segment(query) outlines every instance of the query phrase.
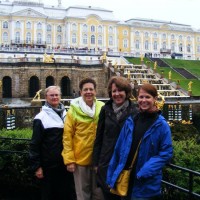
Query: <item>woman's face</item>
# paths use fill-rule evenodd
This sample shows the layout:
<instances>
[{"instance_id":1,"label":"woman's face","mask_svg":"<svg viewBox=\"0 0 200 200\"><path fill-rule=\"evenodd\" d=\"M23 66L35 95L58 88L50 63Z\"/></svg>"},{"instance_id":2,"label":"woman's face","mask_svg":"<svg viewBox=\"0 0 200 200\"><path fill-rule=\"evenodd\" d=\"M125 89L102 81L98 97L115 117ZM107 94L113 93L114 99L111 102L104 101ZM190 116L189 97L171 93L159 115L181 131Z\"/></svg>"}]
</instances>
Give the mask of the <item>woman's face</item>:
<instances>
[{"instance_id":1,"label":"woman's face","mask_svg":"<svg viewBox=\"0 0 200 200\"><path fill-rule=\"evenodd\" d=\"M113 101L115 102L117 106L120 106L125 102L126 98L126 94L124 90L120 90L115 84L114 82L112 85L112 87L111 92Z\"/></svg>"},{"instance_id":2,"label":"woman's face","mask_svg":"<svg viewBox=\"0 0 200 200\"><path fill-rule=\"evenodd\" d=\"M154 108L155 103L156 99L156 98L151 95L144 90L142 89L140 89L138 97L138 103L140 110L147 112L149 112L153 110Z\"/></svg>"}]
</instances>

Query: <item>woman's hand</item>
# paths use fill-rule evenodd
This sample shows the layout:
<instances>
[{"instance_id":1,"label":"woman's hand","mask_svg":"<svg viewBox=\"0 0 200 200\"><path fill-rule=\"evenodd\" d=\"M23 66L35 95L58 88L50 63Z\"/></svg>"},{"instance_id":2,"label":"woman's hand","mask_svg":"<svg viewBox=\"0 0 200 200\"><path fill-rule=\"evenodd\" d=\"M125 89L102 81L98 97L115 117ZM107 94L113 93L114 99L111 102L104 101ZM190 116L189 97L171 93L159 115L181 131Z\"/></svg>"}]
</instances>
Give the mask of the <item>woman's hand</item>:
<instances>
[{"instance_id":1,"label":"woman's hand","mask_svg":"<svg viewBox=\"0 0 200 200\"><path fill-rule=\"evenodd\" d=\"M68 171L71 172L75 172L76 168L76 164L75 163L71 163L66 166Z\"/></svg>"}]
</instances>

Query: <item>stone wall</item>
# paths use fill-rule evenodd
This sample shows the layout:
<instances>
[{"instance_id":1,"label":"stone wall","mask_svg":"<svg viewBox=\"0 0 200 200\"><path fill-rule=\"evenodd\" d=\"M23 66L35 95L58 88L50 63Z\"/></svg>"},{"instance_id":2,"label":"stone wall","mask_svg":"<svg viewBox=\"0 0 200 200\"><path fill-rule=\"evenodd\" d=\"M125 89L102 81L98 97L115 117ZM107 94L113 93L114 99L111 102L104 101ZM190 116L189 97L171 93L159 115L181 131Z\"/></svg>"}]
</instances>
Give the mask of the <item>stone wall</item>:
<instances>
[{"instance_id":1,"label":"stone wall","mask_svg":"<svg viewBox=\"0 0 200 200\"><path fill-rule=\"evenodd\" d=\"M39 88L43 90L46 88L46 77L51 76L54 78L55 84L61 86L61 81L62 77L68 77L70 81L70 90L72 95L72 90L79 91L78 85L80 80L87 77L90 77L95 79L97 83L97 97L106 97L107 93L106 89L108 80L107 79L106 71L103 64L94 66L80 66L82 65L73 66L68 64L50 63L14 63L10 64L6 63L6 64L1 63L0 68L1 73L0 76L0 81L6 76L10 77L12 81L12 98L29 98L29 81L32 76L38 77L39 81Z\"/></svg>"}]
</instances>

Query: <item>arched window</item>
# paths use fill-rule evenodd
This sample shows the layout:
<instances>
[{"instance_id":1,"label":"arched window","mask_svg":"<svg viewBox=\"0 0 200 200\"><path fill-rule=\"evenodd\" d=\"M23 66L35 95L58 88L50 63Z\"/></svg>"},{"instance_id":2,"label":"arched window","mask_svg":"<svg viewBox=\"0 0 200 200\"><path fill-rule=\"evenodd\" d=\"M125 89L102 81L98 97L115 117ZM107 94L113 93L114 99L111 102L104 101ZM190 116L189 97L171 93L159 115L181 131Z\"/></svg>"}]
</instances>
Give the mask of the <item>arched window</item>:
<instances>
[{"instance_id":1,"label":"arched window","mask_svg":"<svg viewBox=\"0 0 200 200\"><path fill-rule=\"evenodd\" d=\"M145 32L145 37L147 38L149 36L148 32Z\"/></svg>"},{"instance_id":2,"label":"arched window","mask_svg":"<svg viewBox=\"0 0 200 200\"><path fill-rule=\"evenodd\" d=\"M180 35L179 38L179 40L182 40L182 35Z\"/></svg>"},{"instance_id":3,"label":"arched window","mask_svg":"<svg viewBox=\"0 0 200 200\"><path fill-rule=\"evenodd\" d=\"M165 32L162 36L163 39L166 39L166 35Z\"/></svg>"},{"instance_id":4,"label":"arched window","mask_svg":"<svg viewBox=\"0 0 200 200\"><path fill-rule=\"evenodd\" d=\"M171 39L175 39L175 35L173 33L171 36Z\"/></svg>"},{"instance_id":5,"label":"arched window","mask_svg":"<svg viewBox=\"0 0 200 200\"><path fill-rule=\"evenodd\" d=\"M3 23L3 28L7 29L8 27L8 22L6 21L4 22Z\"/></svg>"},{"instance_id":6,"label":"arched window","mask_svg":"<svg viewBox=\"0 0 200 200\"><path fill-rule=\"evenodd\" d=\"M37 30L42 30L42 25L39 21L39 23L37 23Z\"/></svg>"},{"instance_id":7,"label":"arched window","mask_svg":"<svg viewBox=\"0 0 200 200\"><path fill-rule=\"evenodd\" d=\"M61 90L62 96L67 97L67 96L71 96L70 91L70 81L69 77L64 76L61 80Z\"/></svg>"},{"instance_id":8,"label":"arched window","mask_svg":"<svg viewBox=\"0 0 200 200\"><path fill-rule=\"evenodd\" d=\"M57 32L62 32L62 27L59 25L57 28Z\"/></svg>"},{"instance_id":9,"label":"arched window","mask_svg":"<svg viewBox=\"0 0 200 200\"><path fill-rule=\"evenodd\" d=\"M3 76L2 84L3 82L2 87L2 94L3 98L12 98L12 80L9 76L5 76L4 78Z\"/></svg>"},{"instance_id":10,"label":"arched window","mask_svg":"<svg viewBox=\"0 0 200 200\"><path fill-rule=\"evenodd\" d=\"M77 31L77 25L73 23L72 26L72 31Z\"/></svg>"},{"instance_id":11,"label":"arched window","mask_svg":"<svg viewBox=\"0 0 200 200\"><path fill-rule=\"evenodd\" d=\"M9 33L5 32L3 34L3 42L8 42L8 34Z\"/></svg>"},{"instance_id":12,"label":"arched window","mask_svg":"<svg viewBox=\"0 0 200 200\"><path fill-rule=\"evenodd\" d=\"M111 36L109 36L109 45L112 46L113 44L113 37Z\"/></svg>"},{"instance_id":13,"label":"arched window","mask_svg":"<svg viewBox=\"0 0 200 200\"><path fill-rule=\"evenodd\" d=\"M183 50L182 43L180 43L179 46L179 52L182 52Z\"/></svg>"},{"instance_id":14,"label":"arched window","mask_svg":"<svg viewBox=\"0 0 200 200\"><path fill-rule=\"evenodd\" d=\"M39 33L37 35L37 44L42 44L42 35L43 34Z\"/></svg>"},{"instance_id":15,"label":"arched window","mask_svg":"<svg viewBox=\"0 0 200 200\"><path fill-rule=\"evenodd\" d=\"M157 41L154 41L153 45L153 49L156 50L158 49L157 45Z\"/></svg>"},{"instance_id":16,"label":"arched window","mask_svg":"<svg viewBox=\"0 0 200 200\"><path fill-rule=\"evenodd\" d=\"M93 24L91 27L91 32L95 32L95 26Z\"/></svg>"},{"instance_id":17,"label":"arched window","mask_svg":"<svg viewBox=\"0 0 200 200\"><path fill-rule=\"evenodd\" d=\"M51 25L49 23L47 26L47 31L51 31Z\"/></svg>"},{"instance_id":18,"label":"arched window","mask_svg":"<svg viewBox=\"0 0 200 200\"><path fill-rule=\"evenodd\" d=\"M167 49L166 44L166 42L163 42L162 47L163 49Z\"/></svg>"},{"instance_id":19,"label":"arched window","mask_svg":"<svg viewBox=\"0 0 200 200\"><path fill-rule=\"evenodd\" d=\"M31 23L29 22L26 23L26 28L29 29L31 29Z\"/></svg>"},{"instance_id":20,"label":"arched window","mask_svg":"<svg viewBox=\"0 0 200 200\"><path fill-rule=\"evenodd\" d=\"M159 35L155 32L154 34L154 38L157 38L158 36Z\"/></svg>"},{"instance_id":21,"label":"arched window","mask_svg":"<svg viewBox=\"0 0 200 200\"><path fill-rule=\"evenodd\" d=\"M85 23L83 26L83 32L87 32L87 25Z\"/></svg>"},{"instance_id":22,"label":"arched window","mask_svg":"<svg viewBox=\"0 0 200 200\"><path fill-rule=\"evenodd\" d=\"M58 35L57 38L57 44L61 44L62 43L62 39L61 35Z\"/></svg>"},{"instance_id":23,"label":"arched window","mask_svg":"<svg viewBox=\"0 0 200 200\"><path fill-rule=\"evenodd\" d=\"M51 35L49 33L47 36L47 44L51 44Z\"/></svg>"},{"instance_id":24,"label":"arched window","mask_svg":"<svg viewBox=\"0 0 200 200\"><path fill-rule=\"evenodd\" d=\"M189 43L187 46L187 52L190 53L191 51L191 45Z\"/></svg>"},{"instance_id":25,"label":"arched window","mask_svg":"<svg viewBox=\"0 0 200 200\"><path fill-rule=\"evenodd\" d=\"M137 30L135 33L136 36L139 36L140 34Z\"/></svg>"},{"instance_id":26,"label":"arched window","mask_svg":"<svg viewBox=\"0 0 200 200\"><path fill-rule=\"evenodd\" d=\"M102 45L103 44L102 40L102 36L100 34L98 37L98 45Z\"/></svg>"},{"instance_id":27,"label":"arched window","mask_svg":"<svg viewBox=\"0 0 200 200\"><path fill-rule=\"evenodd\" d=\"M86 44L88 43L88 39L87 34L84 34L83 37L83 44L87 45Z\"/></svg>"},{"instance_id":28,"label":"arched window","mask_svg":"<svg viewBox=\"0 0 200 200\"><path fill-rule=\"evenodd\" d=\"M95 44L95 36L93 34L91 37L91 44Z\"/></svg>"},{"instance_id":29,"label":"arched window","mask_svg":"<svg viewBox=\"0 0 200 200\"><path fill-rule=\"evenodd\" d=\"M72 35L72 43L75 44L76 44L76 34L74 32Z\"/></svg>"},{"instance_id":30,"label":"arched window","mask_svg":"<svg viewBox=\"0 0 200 200\"><path fill-rule=\"evenodd\" d=\"M127 36L128 35L128 31L126 30L124 30L123 33L124 36Z\"/></svg>"},{"instance_id":31,"label":"arched window","mask_svg":"<svg viewBox=\"0 0 200 200\"><path fill-rule=\"evenodd\" d=\"M139 40L136 40L135 44L135 48L138 49L140 48L140 44Z\"/></svg>"},{"instance_id":32,"label":"arched window","mask_svg":"<svg viewBox=\"0 0 200 200\"><path fill-rule=\"evenodd\" d=\"M29 97L34 97L37 91L39 91L39 80L37 76L32 76L29 81Z\"/></svg>"},{"instance_id":33,"label":"arched window","mask_svg":"<svg viewBox=\"0 0 200 200\"><path fill-rule=\"evenodd\" d=\"M187 38L187 41L190 41L191 39L191 37L189 35Z\"/></svg>"},{"instance_id":34,"label":"arched window","mask_svg":"<svg viewBox=\"0 0 200 200\"><path fill-rule=\"evenodd\" d=\"M128 48L128 41L129 40L125 39L123 41L123 46L124 48Z\"/></svg>"},{"instance_id":35,"label":"arched window","mask_svg":"<svg viewBox=\"0 0 200 200\"><path fill-rule=\"evenodd\" d=\"M145 50L147 50L149 49L149 43L146 39L145 44L145 48L144 46Z\"/></svg>"},{"instance_id":36,"label":"arched window","mask_svg":"<svg viewBox=\"0 0 200 200\"><path fill-rule=\"evenodd\" d=\"M98 28L98 33L102 33L102 29L103 30L101 25L99 25Z\"/></svg>"},{"instance_id":37,"label":"arched window","mask_svg":"<svg viewBox=\"0 0 200 200\"><path fill-rule=\"evenodd\" d=\"M15 34L15 43L20 43L20 34L21 33L17 32Z\"/></svg>"},{"instance_id":38,"label":"arched window","mask_svg":"<svg viewBox=\"0 0 200 200\"><path fill-rule=\"evenodd\" d=\"M111 27L109 27L109 33L112 34L113 32L113 28Z\"/></svg>"},{"instance_id":39,"label":"arched window","mask_svg":"<svg viewBox=\"0 0 200 200\"><path fill-rule=\"evenodd\" d=\"M54 78L52 76L48 76L46 79L46 88L50 86L53 86L54 84Z\"/></svg>"},{"instance_id":40,"label":"arched window","mask_svg":"<svg viewBox=\"0 0 200 200\"><path fill-rule=\"evenodd\" d=\"M26 35L26 43L30 44L31 42L31 33L29 31Z\"/></svg>"},{"instance_id":41,"label":"arched window","mask_svg":"<svg viewBox=\"0 0 200 200\"><path fill-rule=\"evenodd\" d=\"M21 25L21 24L18 20L16 23L16 29L20 29Z\"/></svg>"},{"instance_id":42,"label":"arched window","mask_svg":"<svg viewBox=\"0 0 200 200\"><path fill-rule=\"evenodd\" d=\"M175 49L175 43L173 43L175 42L171 43L171 49L174 53Z\"/></svg>"}]
</instances>

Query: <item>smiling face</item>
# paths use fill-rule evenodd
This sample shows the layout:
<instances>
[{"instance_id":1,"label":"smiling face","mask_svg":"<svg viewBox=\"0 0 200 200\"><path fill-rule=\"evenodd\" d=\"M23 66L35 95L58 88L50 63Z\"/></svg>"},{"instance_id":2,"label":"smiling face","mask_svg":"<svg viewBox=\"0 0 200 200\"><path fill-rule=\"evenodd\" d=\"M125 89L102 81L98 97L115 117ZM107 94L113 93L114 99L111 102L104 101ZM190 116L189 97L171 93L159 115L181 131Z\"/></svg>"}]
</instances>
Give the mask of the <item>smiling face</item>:
<instances>
[{"instance_id":1,"label":"smiling face","mask_svg":"<svg viewBox=\"0 0 200 200\"><path fill-rule=\"evenodd\" d=\"M58 91L60 90L54 89L49 89L47 93L46 94L46 100L52 107L57 108L60 102L61 96L60 92Z\"/></svg>"},{"instance_id":2,"label":"smiling face","mask_svg":"<svg viewBox=\"0 0 200 200\"><path fill-rule=\"evenodd\" d=\"M152 96L152 95L146 92L145 90L141 89L140 90L138 96L138 103L140 110L144 111L145 112L150 112L154 110L155 108L155 102L157 98Z\"/></svg>"},{"instance_id":3,"label":"smiling face","mask_svg":"<svg viewBox=\"0 0 200 200\"><path fill-rule=\"evenodd\" d=\"M93 105L93 101L94 101L96 95L96 91L93 83L85 83L83 86L81 91L80 92L82 97L87 105L91 107Z\"/></svg>"},{"instance_id":4,"label":"smiling face","mask_svg":"<svg viewBox=\"0 0 200 200\"><path fill-rule=\"evenodd\" d=\"M114 82L112 85L111 92L112 98L114 102L115 102L117 106L120 106L125 102L126 98L126 93L125 91L118 88Z\"/></svg>"}]
</instances>

